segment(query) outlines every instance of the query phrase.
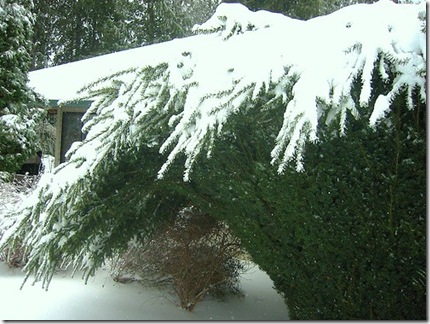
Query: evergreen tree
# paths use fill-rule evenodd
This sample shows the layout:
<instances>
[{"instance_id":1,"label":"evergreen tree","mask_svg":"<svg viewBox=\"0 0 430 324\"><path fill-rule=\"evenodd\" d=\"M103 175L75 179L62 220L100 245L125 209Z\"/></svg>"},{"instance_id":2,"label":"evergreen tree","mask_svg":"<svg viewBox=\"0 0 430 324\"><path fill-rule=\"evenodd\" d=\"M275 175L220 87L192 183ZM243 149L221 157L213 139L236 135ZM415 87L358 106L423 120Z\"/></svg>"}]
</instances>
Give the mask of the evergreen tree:
<instances>
[{"instance_id":1,"label":"evergreen tree","mask_svg":"<svg viewBox=\"0 0 430 324\"><path fill-rule=\"evenodd\" d=\"M254 259L269 275L288 304L292 319L421 319L426 317L425 288L418 284L425 267L425 197L426 71L424 6L398 5L385 1L370 6L360 7L362 15L349 8L321 20L303 22L268 13L254 13L239 5L221 5L211 19L194 30L202 35L181 40L178 52L178 42L152 48L165 50L148 58L149 64L122 71L88 85L82 91L82 98L96 98L85 118L86 139L71 149L68 160L57 168L54 175L43 176L34 195L20 211L16 223L3 238L3 244L19 243L31 250L25 271L47 286L61 261L84 270L87 278L111 255L126 248L131 239L142 240L191 202L204 212L226 222L241 240ZM220 52L220 59L213 60L214 49ZM375 34L370 38L367 28L370 24ZM321 29L330 36L321 41ZM402 39L393 31L403 29ZM334 40L330 31L338 33Z\"/></svg>"},{"instance_id":2,"label":"evergreen tree","mask_svg":"<svg viewBox=\"0 0 430 324\"><path fill-rule=\"evenodd\" d=\"M34 12L35 22L33 65L33 69L47 67L48 65L65 63L94 56L113 52L126 48L128 31L125 23L127 19L128 12L124 6L128 5L128 1L113 1L109 0L97 1L63 1L53 0L47 1L35 0Z\"/></svg>"},{"instance_id":3,"label":"evergreen tree","mask_svg":"<svg viewBox=\"0 0 430 324\"><path fill-rule=\"evenodd\" d=\"M130 24L135 31L136 29L136 36L140 34L138 45L151 44L191 35L194 24L199 24L205 22L215 10L220 1L218 0L210 0L206 1L200 0L142 0L132 2L132 8L130 11Z\"/></svg>"},{"instance_id":4,"label":"evergreen tree","mask_svg":"<svg viewBox=\"0 0 430 324\"><path fill-rule=\"evenodd\" d=\"M191 35L191 29L194 24L202 22L212 14L218 2L217 0L204 1L150 0L105 0L101 1L83 0L78 1L68 0L34 0L35 31L33 39L34 45L32 70L65 63L145 45Z\"/></svg>"},{"instance_id":5,"label":"evergreen tree","mask_svg":"<svg viewBox=\"0 0 430 324\"><path fill-rule=\"evenodd\" d=\"M36 95L27 85L27 75L31 60L31 43L33 18L31 11L32 2L28 0L19 1L1 0L0 5L0 171L13 172L17 170L22 162L37 151L37 124L41 116L41 111L34 108L36 104Z\"/></svg>"},{"instance_id":6,"label":"evergreen tree","mask_svg":"<svg viewBox=\"0 0 430 324\"><path fill-rule=\"evenodd\" d=\"M33 30L32 61L30 70L48 67L50 58L53 49L52 45L54 37L54 23L56 20L56 0L48 0L44 1L34 0L33 13L34 21Z\"/></svg>"}]
</instances>

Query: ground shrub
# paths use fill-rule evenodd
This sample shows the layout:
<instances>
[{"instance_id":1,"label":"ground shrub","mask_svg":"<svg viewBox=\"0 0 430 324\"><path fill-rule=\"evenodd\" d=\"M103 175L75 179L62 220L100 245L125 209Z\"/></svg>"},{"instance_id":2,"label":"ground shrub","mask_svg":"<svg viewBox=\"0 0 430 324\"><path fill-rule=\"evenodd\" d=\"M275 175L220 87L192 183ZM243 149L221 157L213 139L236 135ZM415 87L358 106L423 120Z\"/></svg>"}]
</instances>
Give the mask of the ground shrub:
<instances>
[{"instance_id":1,"label":"ground shrub","mask_svg":"<svg viewBox=\"0 0 430 324\"><path fill-rule=\"evenodd\" d=\"M132 280L137 280L143 283L163 287L172 288L179 299L181 308L192 311L198 302L202 300L208 294L221 299L229 295L241 296L240 281L240 274L245 270L245 263L239 259L245 255L238 239L232 236L226 224L206 214L201 213L196 207L188 207L181 210L175 219L169 221L158 229L153 235L142 244L137 243L131 244L128 250L115 259L112 265L112 273L115 281L126 282Z\"/></svg>"}]
</instances>

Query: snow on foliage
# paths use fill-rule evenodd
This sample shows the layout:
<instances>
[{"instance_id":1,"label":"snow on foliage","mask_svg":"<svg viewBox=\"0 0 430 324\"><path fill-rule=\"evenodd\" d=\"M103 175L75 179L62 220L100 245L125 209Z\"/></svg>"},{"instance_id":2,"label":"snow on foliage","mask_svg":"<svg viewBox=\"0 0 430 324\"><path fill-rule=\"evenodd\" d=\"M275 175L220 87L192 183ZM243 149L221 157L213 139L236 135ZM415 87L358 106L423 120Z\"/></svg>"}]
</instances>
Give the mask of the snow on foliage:
<instances>
[{"instance_id":1,"label":"snow on foliage","mask_svg":"<svg viewBox=\"0 0 430 324\"><path fill-rule=\"evenodd\" d=\"M47 259L46 251L64 246L73 236L82 219L72 216L80 199L79 193L85 183L93 181L95 172L109 158L112 164L121 157L124 147L141 146L156 147L168 157L158 173L159 180L165 177L171 164L181 155L185 155L184 181L190 180L193 164L200 153L205 152L210 156L212 146L233 114L244 111L259 98L268 98L261 109L270 109L281 104L285 109L283 122L274 142L270 159L281 174L288 164L294 162L298 171L305 169L302 160L306 141L318 141L318 126L336 123L340 134L345 132L347 115L362 119L361 111L367 111L370 126L376 127L390 108L390 103L400 91L407 90L408 109L413 109L412 92L418 90L422 100L426 101L425 82L426 69L425 15L425 4L396 4L388 0L382 0L374 4L359 4L347 7L329 15L302 21L263 11L252 12L240 4L221 4L213 16L205 23L194 28L196 36L144 47L139 51L140 55L129 62L118 61L119 69L87 84L74 98L66 95L60 100L93 99L93 103L84 117L87 138L82 142L75 143L68 153L68 161L56 168L53 175L43 176L36 191L23 208L24 211L7 236L26 236L24 245L32 247L28 269L48 284L54 267ZM94 258L111 235L108 231L95 233L85 248L73 256L74 265L91 271L94 266ZM371 108L372 80L374 70L389 87L388 93L380 94L375 105ZM351 92L356 80L362 80L358 103L353 100ZM111 65L93 68L110 69Z\"/></svg>"},{"instance_id":2,"label":"snow on foliage","mask_svg":"<svg viewBox=\"0 0 430 324\"><path fill-rule=\"evenodd\" d=\"M34 108L39 97L27 86L27 77L28 67L31 60L30 56L33 16L29 8L31 1L26 5L11 1L0 0L0 170L13 173L37 148L37 127L43 111Z\"/></svg>"},{"instance_id":3,"label":"snow on foliage","mask_svg":"<svg viewBox=\"0 0 430 324\"><path fill-rule=\"evenodd\" d=\"M261 92L273 95L273 102L280 98L286 106L283 125L277 136L272 153L272 163L278 166L280 174L295 157L297 170L303 170L302 157L305 142L317 140L317 129L322 111L321 101L329 104L332 112L328 124L340 116L339 130L344 133L347 112L351 112L356 118L360 117L351 96L351 87L355 79L361 76L360 106L367 106L372 92L372 75L375 64L379 64L381 78L388 81L388 62L393 62L396 76L390 92L379 97L369 121L374 126L389 108L389 104L402 88L407 87L410 104L414 88L420 89L421 98L425 100L425 75L417 73L426 69L426 44L419 13L425 9L423 5L399 5L387 0L372 5L364 4L351 6L329 15L303 21L264 11L252 12L241 4L221 4L211 19L194 29L198 36L165 44L159 52L155 46L141 62L145 67L134 67L115 76L102 79L86 88L83 93L96 100L88 114L96 113L100 116L86 125L90 140L73 150L75 156L87 154L89 145L96 145L100 151L112 150L112 140L118 134L133 138L136 131L146 131L153 126L147 116L155 112L169 117L172 131L166 141L161 144L160 153L169 153L168 158L158 174L161 179L169 166L181 152L186 154L184 180L189 180L193 162L204 147L210 151L211 144L221 132L230 115L252 103ZM98 153L93 159L88 159L87 167L91 169L101 157ZM134 125L126 128L117 127L118 123ZM99 144L89 144L96 139ZM287 91L292 85L292 93Z\"/></svg>"}]
</instances>

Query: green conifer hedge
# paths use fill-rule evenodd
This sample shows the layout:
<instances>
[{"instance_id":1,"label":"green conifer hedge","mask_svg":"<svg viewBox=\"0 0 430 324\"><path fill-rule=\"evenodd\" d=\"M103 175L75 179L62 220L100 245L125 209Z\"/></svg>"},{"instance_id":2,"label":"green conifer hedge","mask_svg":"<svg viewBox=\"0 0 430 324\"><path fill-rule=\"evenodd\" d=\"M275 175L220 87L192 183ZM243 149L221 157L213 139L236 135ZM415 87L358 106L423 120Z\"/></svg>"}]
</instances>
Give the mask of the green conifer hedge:
<instances>
[{"instance_id":1,"label":"green conifer hedge","mask_svg":"<svg viewBox=\"0 0 430 324\"><path fill-rule=\"evenodd\" d=\"M239 116L230 124L232 136L225 136L216 146L215 159L198 161L191 186L195 199L210 213L227 220L255 260L271 276L277 290L285 297L292 319L386 319L409 320L426 318L426 286L419 278L426 267L426 203L425 106L419 103L415 111L408 110L400 95L387 118L393 124L381 125L375 130L367 127L364 121L350 119L346 136L327 137L322 134L320 143L307 145L305 159L306 171L300 173L289 169L280 177L264 157L271 153L266 143L270 140L272 124L279 116L255 112ZM263 120L272 120L264 127L254 127ZM328 134L334 129L326 129L320 132Z\"/></svg>"}]
</instances>

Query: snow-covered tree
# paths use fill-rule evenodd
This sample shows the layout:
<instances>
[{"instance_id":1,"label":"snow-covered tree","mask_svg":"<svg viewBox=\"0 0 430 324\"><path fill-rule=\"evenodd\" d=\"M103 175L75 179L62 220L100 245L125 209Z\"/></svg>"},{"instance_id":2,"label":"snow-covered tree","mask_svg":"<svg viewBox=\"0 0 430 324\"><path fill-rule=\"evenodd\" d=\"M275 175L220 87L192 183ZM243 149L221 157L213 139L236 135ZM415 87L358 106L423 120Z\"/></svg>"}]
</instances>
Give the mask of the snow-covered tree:
<instances>
[{"instance_id":1,"label":"snow-covered tree","mask_svg":"<svg viewBox=\"0 0 430 324\"><path fill-rule=\"evenodd\" d=\"M147 47L140 65L103 77L84 87L78 98L95 100L85 116L86 139L73 145L68 154L68 161L57 167L53 175L43 175L37 190L17 216L16 222L3 239L3 244L19 242L29 249L29 262L24 269L47 287L59 262L65 262L89 276L114 252L124 248L130 240L144 237L190 201L209 214L225 220L240 238L257 263L270 275L277 289L284 294L293 318L420 318L425 315L425 295L413 286L414 275L425 268L425 128L426 74L425 5L399 5L387 0L374 4L353 5L326 16L302 21L263 11L253 13L240 4L221 4L212 18L195 29L195 36Z\"/></svg>"},{"instance_id":2,"label":"snow-covered tree","mask_svg":"<svg viewBox=\"0 0 430 324\"><path fill-rule=\"evenodd\" d=\"M27 75L31 59L31 42L33 18L30 11L32 1L22 1L0 0L0 7L0 171L12 172L17 170L22 162L37 150L37 133L35 129L38 121L41 116L41 112L34 108L37 99L35 94L27 85L28 79Z\"/></svg>"}]
</instances>

